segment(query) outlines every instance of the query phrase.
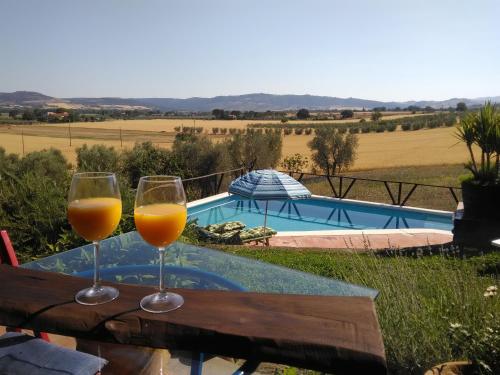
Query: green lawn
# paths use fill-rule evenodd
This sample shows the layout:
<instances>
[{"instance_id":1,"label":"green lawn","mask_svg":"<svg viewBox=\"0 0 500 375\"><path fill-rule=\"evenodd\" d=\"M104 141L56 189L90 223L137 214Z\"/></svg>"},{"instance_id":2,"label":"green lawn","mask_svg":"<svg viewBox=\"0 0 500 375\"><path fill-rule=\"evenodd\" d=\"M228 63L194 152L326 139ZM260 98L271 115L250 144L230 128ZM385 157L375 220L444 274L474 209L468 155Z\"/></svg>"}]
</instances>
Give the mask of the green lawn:
<instances>
[{"instance_id":1,"label":"green lawn","mask_svg":"<svg viewBox=\"0 0 500 375\"><path fill-rule=\"evenodd\" d=\"M380 291L376 305L385 345L390 374L421 374L432 365L451 360L465 358L468 351L479 351L479 347L468 348L467 345L453 345L450 339L450 323L461 323L471 331L479 331L485 329L485 314L494 314L494 326L500 330L500 297L486 298L483 294L488 286L497 284L500 271L500 254L490 254L463 260L455 251L445 250L443 253L424 257L407 257L403 256L383 257L370 254L354 254L282 249L277 248L257 249L242 247L223 247L222 250L239 255L264 261L323 276L335 278L371 287ZM292 368L290 373L296 373Z\"/></svg>"},{"instance_id":2,"label":"green lawn","mask_svg":"<svg viewBox=\"0 0 500 375\"><path fill-rule=\"evenodd\" d=\"M364 171L352 172L346 172L345 175L375 179L410 182L434 185L450 186L459 187L458 177L467 172L461 164L445 165L384 168ZM425 187L418 187L405 205L453 211L457 206L450 193L447 189L440 189ZM392 203L383 183L379 183L362 181L357 181L353 186L346 198L363 200L386 203ZM302 182L315 194L321 195L332 196L332 191L328 183L325 179L318 179L312 180L305 177ZM405 185L402 192L404 196L411 189L412 185ZM397 196L397 184L390 184L393 194ZM345 179L343 189L345 190L350 181ZM459 189L456 193L459 199L461 197ZM338 189L338 180L334 180L336 184L336 189Z\"/></svg>"}]
</instances>

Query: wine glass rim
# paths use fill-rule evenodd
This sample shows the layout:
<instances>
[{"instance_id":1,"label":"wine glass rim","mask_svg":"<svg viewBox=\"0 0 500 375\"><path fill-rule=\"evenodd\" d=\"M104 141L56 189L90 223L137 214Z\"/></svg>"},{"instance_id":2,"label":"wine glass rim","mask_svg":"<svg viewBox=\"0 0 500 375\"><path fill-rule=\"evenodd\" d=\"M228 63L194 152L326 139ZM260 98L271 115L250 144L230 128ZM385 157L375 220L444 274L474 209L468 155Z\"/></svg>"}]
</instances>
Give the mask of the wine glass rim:
<instances>
[{"instance_id":1,"label":"wine glass rim","mask_svg":"<svg viewBox=\"0 0 500 375\"><path fill-rule=\"evenodd\" d=\"M115 176L115 173L111 172L76 172L78 173L74 173L73 177L82 178L87 178L91 179L94 178L113 177Z\"/></svg>"},{"instance_id":2,"label":"wine glass rim","mask_svg":"<svg viewBox=\"0 0 500 375\"><path fill-rule=\"evenodd\" d=\"M140 180L148 182L157 182L166 183L173 182L177 182L181 181L181 177L177 176L167 175L155 175L153 176L144 176L140 177Z\"/></svg>"}]
</instances>

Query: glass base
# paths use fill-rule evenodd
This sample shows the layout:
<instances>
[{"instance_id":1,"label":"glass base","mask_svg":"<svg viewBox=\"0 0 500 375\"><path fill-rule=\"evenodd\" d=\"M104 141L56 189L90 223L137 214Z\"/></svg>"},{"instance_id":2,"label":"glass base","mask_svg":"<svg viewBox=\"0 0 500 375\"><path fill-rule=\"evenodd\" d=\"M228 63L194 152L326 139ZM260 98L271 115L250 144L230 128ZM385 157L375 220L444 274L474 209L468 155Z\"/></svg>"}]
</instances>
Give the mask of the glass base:
<instances>
[{"instance_id":1,"label":"glass base","mask_svg":"<svg viewBox=\"0 0 500 375\"><path fill-rule=\"evenodd\" d=\"M109 302L115 299L119 296L119 291L115 288L108 286L92 286L94 287L87 288L80 291L76 294L75 299L76 302L83 305L97 305Z\"/></svg>"},{"instance_id":2,"label":"glass base","mask_svg":"<svg viewBox=\"0 0 500 375\"><path fill-rule=\"evenodd\" d=\"M176 309L182 306L184 302L183 297L175 293L165 292L161 293L156 293L145 297L141 300L140 305L143 310L153 313L161 313L171 311Z\"/></svg>"}]
</instances>

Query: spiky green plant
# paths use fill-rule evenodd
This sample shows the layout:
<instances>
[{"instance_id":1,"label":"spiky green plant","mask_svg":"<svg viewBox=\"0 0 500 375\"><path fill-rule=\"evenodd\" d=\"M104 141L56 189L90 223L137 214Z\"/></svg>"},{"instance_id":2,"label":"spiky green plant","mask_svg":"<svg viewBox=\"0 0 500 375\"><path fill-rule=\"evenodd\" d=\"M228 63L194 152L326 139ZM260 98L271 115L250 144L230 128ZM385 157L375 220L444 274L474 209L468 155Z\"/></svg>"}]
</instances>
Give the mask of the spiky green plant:
<instances>
[{"instance_id":1,"label":"spiky green plant","mask_svg":"<svg viewBox=\"0 0 500 375\"><path fill-rule=\"evenodd\" d=\"M499 173L500 133L500 116L495 107L491 102L486 102L484 106L476 113L470 113L460 121L457 127L456 137L465 143L468 149L471 160L466 166L471 172L474 180L483 183L498 184ZM473 148L474 145L479 147L481 154L479 161L476 159Z\"/></svg>"}]
</instances>

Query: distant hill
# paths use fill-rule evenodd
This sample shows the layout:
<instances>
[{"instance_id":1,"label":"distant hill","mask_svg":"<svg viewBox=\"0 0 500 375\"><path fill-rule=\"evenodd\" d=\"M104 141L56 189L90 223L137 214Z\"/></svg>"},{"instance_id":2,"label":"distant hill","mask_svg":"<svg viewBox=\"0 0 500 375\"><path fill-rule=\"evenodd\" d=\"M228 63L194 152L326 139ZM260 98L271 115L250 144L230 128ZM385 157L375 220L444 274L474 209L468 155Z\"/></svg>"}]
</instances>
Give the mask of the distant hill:
<instances>
[{"instance_id":1,"label":"distant hill","mask_svg":"<svg viewBox=\"0 0 500 375\"><path fill-rule=\"evenodd\" d=\"M466 98L454 98L442 101L422 101L388 102L362 99L358 98L345 98L309 95L276 95L260 93L243 95L219 96L208 98L195 97L186 99L164 98L122 98L114 97L92 98L55 98L34 92L22 91L17 91L13 93L0 93L0 105L44 106L53 103L65 103L87 107L133 107L157 109L165 111L173 110L178 111L210 111L216 108L228 110L255 111L278 110L296 110L302 108L307 108L311 110L329 110L346 108L355 109L371 109L375 107L385 107L389 109L398 107L403 108L413 105L421 107L429 106L435 108L442 108L455 107L458 102L464 102L469 106L482 104L486 99L500 104L500 96L470 99Z\"/></svg>"},{"instance_id":2,"label":"distant hill","mask_svg":"<svg viewBox=\"0 0 500 375\"><path fill-rule=\"evenodd\" d=\"M25 91L18 91L10 93L0 93L0 104L5 105L31 105L44 104L54 99L49 96L35 92Z\"/></svg>"}]
</instances>

